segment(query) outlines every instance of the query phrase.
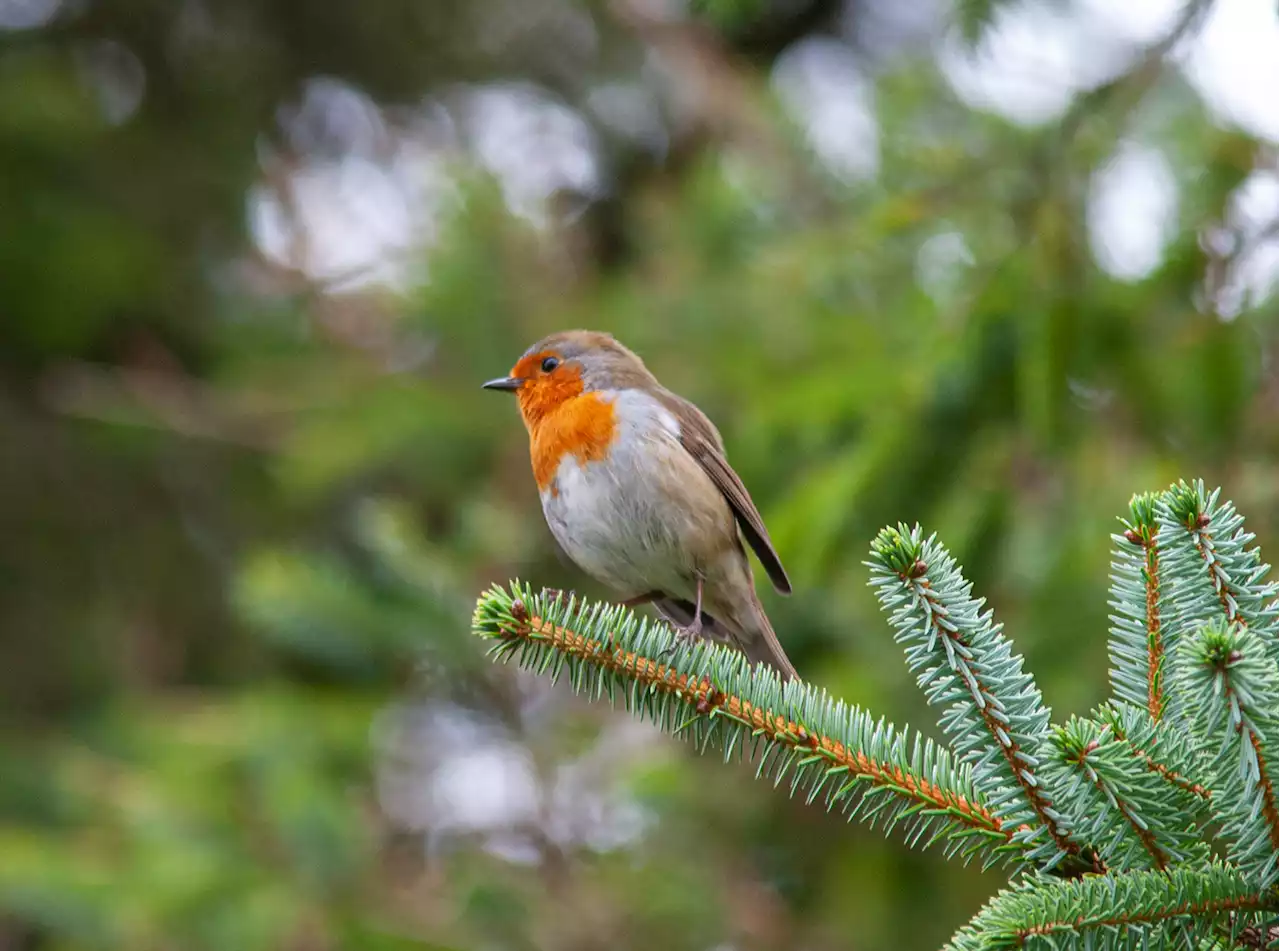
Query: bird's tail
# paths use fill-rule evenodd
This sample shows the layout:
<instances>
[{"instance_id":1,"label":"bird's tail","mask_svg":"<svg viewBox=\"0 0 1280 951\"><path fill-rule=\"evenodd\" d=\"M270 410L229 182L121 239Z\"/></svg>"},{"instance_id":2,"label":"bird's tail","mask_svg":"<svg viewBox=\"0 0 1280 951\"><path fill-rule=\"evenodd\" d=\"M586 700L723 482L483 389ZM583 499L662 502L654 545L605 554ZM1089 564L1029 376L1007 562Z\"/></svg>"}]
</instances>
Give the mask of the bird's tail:
<instances>
[{"instance_id":1,"label":"bird's tail","mask_svg":"<svg viewBox=\"0 0 1280 951\"><path fill-rule=\"evenodd\" d=\"M702 613L702 636L727 644L741 650L752 664L763 663L779 672L785 680L798 679L798 674L783 650L759 599L752 590L748 601L731 617L713 617L704 609ZM654 607L663 618L676 625L687 628L693 621L694 605L686 600L664 598L654 602Z\"/></svg>"}]
</instances>

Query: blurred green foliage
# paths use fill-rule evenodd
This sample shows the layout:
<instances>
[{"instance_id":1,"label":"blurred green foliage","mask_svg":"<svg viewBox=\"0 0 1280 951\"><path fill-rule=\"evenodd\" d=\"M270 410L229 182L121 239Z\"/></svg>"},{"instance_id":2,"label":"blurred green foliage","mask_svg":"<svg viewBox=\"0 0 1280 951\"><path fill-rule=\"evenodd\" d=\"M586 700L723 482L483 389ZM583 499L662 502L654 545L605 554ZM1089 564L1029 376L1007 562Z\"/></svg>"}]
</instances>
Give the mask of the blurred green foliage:
<instances>
[{"instance_id":1,"label":"blurred green foliage","mask_svg":"<svg viewBox=\"0 0 1280 951\"><path fill-rule=\"evenodd\" d=\"M307 4L242 0L214 5L89 0L20 30L0 16L0 948L275 949L915 948L935 946L993 890L992 883L770 795L745 777L480 659L466 632L476 590L513 575L601 595L554 552L527 469L525 438L510 402L478 389L542 333L575 325L611 330L717 421L791 572L798 594L765 603L806 678L899 721L928 722L866 584L863 552L880 524L915 519L940 532L1013 631L1060 719L1104 695L1108 534L1132 492L1191 475L1225 486L1270 553L1276 551L1276 288L1223 315L1212 304L1235 260L1204 235L1231 230L1231 197L1251 175L1275 175L1275 145L1219 123L1177 72L1141 68L1042 127L1023 127L961 104L918 37L874 67L879 171L850 180L831 173L766 86L771 63L796 40L828 30L840 4L707 4L707 20L648 22L637 5L531 2ZM288 196L290 176L356 158L376 165L441 112L458 133L440 152L449 183L404 285L336 287L308 269L305 237L273 254L251 232L259 193ZM553 194L542 218L514 214L458 93L528 82L584 122L605 184ZM1133 136L1162 150L1178 187L1177 219L1158 267L1137 281L1108 276L1089 252L1089 182ZM341 82L369 114L373 145L355 143L338 119L301 108L316 76ZM639 87L657 104L649 138L620 131L593 93ZM958 16L976 32L1006 3L968 4ZM877 4L862 2L841 21L855 35Z\"/></svg>"}]
</instances>

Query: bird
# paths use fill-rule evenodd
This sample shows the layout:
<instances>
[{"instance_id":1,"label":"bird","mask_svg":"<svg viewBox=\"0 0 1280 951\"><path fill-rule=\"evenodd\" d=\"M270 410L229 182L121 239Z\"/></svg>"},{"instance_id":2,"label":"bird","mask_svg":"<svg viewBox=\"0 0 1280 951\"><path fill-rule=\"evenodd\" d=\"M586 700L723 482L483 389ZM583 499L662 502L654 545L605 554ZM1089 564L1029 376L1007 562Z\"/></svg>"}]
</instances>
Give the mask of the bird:
<instances>
[{"instance_id":1,"label":"bird","mask_svg":"<svg viewBox=\"0 0 1280 951\"><path fill-rule=\"evenodd\" d=\"M792 586L761 516L743 483L728 462L721 433L698 407L662 386L637 355L608 333L571 329L544 337L525 351L506 376L483 382L484 389L514 393L529 437L532 468L547 524L562 549L584 572L620 596L625 607L650 604L679 636L675 646L693 644L702 636L741 650L752 664L764 663L788 680L798 677L759 600L745 545L754 551L776 591L789 596Z\"/></svg>"}]
</instances>

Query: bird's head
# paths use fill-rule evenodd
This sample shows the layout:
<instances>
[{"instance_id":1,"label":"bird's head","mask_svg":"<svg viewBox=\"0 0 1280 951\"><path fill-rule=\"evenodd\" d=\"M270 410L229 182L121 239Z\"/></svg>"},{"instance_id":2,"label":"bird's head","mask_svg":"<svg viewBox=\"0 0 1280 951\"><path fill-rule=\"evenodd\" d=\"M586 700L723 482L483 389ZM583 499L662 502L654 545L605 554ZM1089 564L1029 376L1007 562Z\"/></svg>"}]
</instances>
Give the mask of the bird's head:
<instances>
[{"instance_id":1,"label":"bird's head","mask_svg":"<svg viewBox=\"0 0 1280 951\"><path fill-rule=\"evenodd\" d=\"M483 388L515 392L525 424L532 428L566 402L589 392L594 392L657 387L657 382L639 357L607 333L581 330L572 330L549 335L531 346L513 366L508 376L486 382Z\"/></svg>"}]
</instances>

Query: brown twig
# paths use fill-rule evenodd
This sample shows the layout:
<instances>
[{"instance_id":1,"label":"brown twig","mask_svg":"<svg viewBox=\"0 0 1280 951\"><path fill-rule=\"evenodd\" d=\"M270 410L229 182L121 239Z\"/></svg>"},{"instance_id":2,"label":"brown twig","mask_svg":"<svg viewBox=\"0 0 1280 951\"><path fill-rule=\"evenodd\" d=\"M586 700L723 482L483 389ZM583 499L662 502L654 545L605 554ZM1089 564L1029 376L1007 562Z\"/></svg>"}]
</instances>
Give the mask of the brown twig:
<instances>
[{"instance_id":1,"label":"brown twig","mask_svg":"<svg viewBox=\"0 0 1280 951\"><path fill-rule=\"evenodd\" d=\"M1152 924L1173 918L1188 916L1201 916L1236 911L1262 911L1274 906L1271 896L1261 895L1248 895L1197 902L1188 902L1163 910L1160 915L1142 914L1121 914L1102 919L1091 919L1088 924L1094 928L1115 928L1132 925ZM1073 919L1048 922L1015 930L1012 934L1016 941L1015 947L1023 947L1029 938L1064 931L1078 932L1082 922Z\"/></svg>"},{"instance_id":2,"label":"brown twig","mask_svg":"<svg viewBox=\"0 0 1280 951\"><path fill-rule=\"evenodd\" d=\"M1145 624L1146 628L1148 657L1147 692L1147 709L1153 721L1160 722L1167 702L1163 691L1164 681L1162 674L1165 649L1159 607L1159 551L1157 542L1158 526L1144 526L1138 531L1129 529L1123 534L1129 542L1144 549Z\"/></svg>"},{"instance_id":3,"label":"brown twig","mask_svg":"<svg viewBox=\"0 0 1280 951\"><path fill-rule=\"evenodd\" d=\"M1237 733L1246 734L1257 758L1258 768L1257 786L1262 794L1262 813L1268 828L1273 849L1280 850L1280 809L1277 804L1277 795L1269 777L1263 744L1256 730L1248 727L1246 718L1241 716L1235 726ZM1222 677L1223 690L1221 695L1222 701L1229 706L1233 703L1239 703L1235 687L1231 680L1229 662L1220 663L1218 670Z\"/></svg>"},{"instance_id":4,"label":"brown twig","mask_svg":"<svg viewBox=\"0 0 1280 951\"><path fill-rule=\"evenodd\" d=\"M1168 767L1156 761L1149 755L1142 751L1134 749L1142 757L1148 769L1155 772L1172 784L1207 801L1211 800L1211 792L1201 785L1187 779Z\"/></svg>"},{"instance_id":5,"label":"brown twig","mask_svg":"<svg viewBox=\"0 0 1280 951\"><path fill-rule=\"evenodd\" d=\"M897 764L879 761L809 728L802 723L757 706L744 698L719 691L707 677L697 681L656 660L595 640L530 614L521 602L521 610L512 612L516 620L500 629L500 638L548 642L562 654L588 661L594 666L626 677L651 690L679 698L695 715L708 718L724 715L777 745L794 750L806 750L829 761L831 767L843 767L850 779L864 779L873 787L886 789L915 804L930 809L945 809L954 820L972 829L1001 836L1006 843L1013 841L1013 831L981 803L941 787Z\"/></svg>"},{"instance_id":6,"label":"brown twig","mask_svg":"<svg viewBox=\"0 0 1280 951\"><path fill-rule=\"evenodd\" d=\"M1164 647L1159 608L1159 552L1157 542L1158 527L1153 526L1150 530L1143 533L1143 544L1146 562L1144 582L1145 586L1146 620L1148 655L1148 710L1153 720L1159 722L1163 714L1166 702L1163 692L1164 682L1163 673Z\"/></svg>"},{"instance_id":7,"label":"brown twig","mask_svg":"<svg viewBox=\"0 0 1280 951\"><path fill-rule=\"evenodd\" d=\"M969 673L972 678L971 689L982 695L986 702L978 704L978 711L988 731L1005 760L1012 778L1022 790L1027 801L1056 846L1065 853L1098 874L1106 870L1101 858L1092 851L1088 853L1059 830L1056 822L1052 819L1053 805L1036 779L1030 765L1020 757L1020 746L993 714L993 710L1003 706L997 695L982 679L977 672L970 669ZM902 579L915 587L916 593L930 603L929 622L938 641L947 638L967 651L971 648L958 630L949 630L938 622L939 616L946 616L945 608L937 601L936 594L923 574L920 562L916 562L911 571L899 574Z\"/></svg>"},{"instance_id":8,"label":"brown twig","mask_svg":"<svg viewBox=\"0 0 1280 951\"><path fill-rule=\"evenodd\" d=\"M1156 836L1135 817L1129 805L1117 795L1114 790L1108 790L1097 771L1087 764L1089 754L1098 748L1098 742L1094 741L1089 743L1074 760L1086 773L1097 790L1112 799L1120 813L1130 825L1133 831L1151 856L1160 871L1166 871L1170 859L1159 846Z\"/></svg>"},{"instance_id":9,"label":"brown twig","mask_svg":"<svg viewBox=\"0 0 1280 951\"><path fill-rule=\"evenodd\" d=\"M1258 734L1254 730L1249 730L1249 739L1257 757L1259 774L1258 784L1263 794L1262 810L1270 831L1273 849L1280 849L1280 812L1277 808L1276 790L1272 786L1267 773L1266 761ZM1238 729L1244 728L1242 723Z\"/></svg>"},{"instance_id":10,"label":"brown twig","mask_svg":"<svg viewBox=\"0 0 1280 951\"><path fill-rule=\"evenodd\" d=\"M1215 554L1213 537L1206 529L1210 521L1207 515L1201 514L1195 525L1186 526L1195 547L1203 563L1211 584L1228 623L1247 627L1246 621L1241 617L1236 599L1230 590L1230 581Z\"/></svg>"}]
</instances>

